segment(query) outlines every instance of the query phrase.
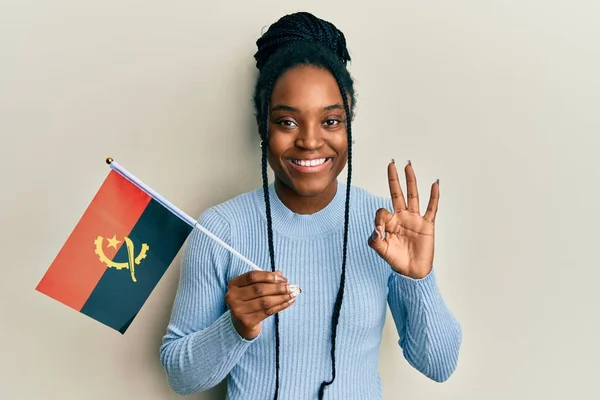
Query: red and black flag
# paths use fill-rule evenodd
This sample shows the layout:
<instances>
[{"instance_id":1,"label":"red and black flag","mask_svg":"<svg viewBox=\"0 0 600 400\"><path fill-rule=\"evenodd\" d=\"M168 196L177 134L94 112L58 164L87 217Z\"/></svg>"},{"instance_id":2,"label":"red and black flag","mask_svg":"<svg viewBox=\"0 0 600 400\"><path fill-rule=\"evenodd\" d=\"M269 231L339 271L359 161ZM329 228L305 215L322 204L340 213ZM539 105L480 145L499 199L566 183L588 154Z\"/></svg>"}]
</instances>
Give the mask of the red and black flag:
<instances>
[{"instance_id":1,"label":"red and black flag","mask_svg":"<svg viewBox=\"0 0 600 400\"><path fill-rule=\"evenodd\" d=\"M36 290L124 334L194 228L194 221L149 190L113 167L63 246L37 286Z\"/></svg>"}]
</instances>

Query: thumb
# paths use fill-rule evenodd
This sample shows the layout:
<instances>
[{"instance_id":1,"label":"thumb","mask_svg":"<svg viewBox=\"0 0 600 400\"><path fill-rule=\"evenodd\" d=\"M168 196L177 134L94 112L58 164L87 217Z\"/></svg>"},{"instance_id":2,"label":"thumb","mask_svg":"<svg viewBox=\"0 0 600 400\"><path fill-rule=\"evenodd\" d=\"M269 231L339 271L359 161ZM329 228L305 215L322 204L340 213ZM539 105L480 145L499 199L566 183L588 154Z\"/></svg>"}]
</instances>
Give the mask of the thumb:
<instances>
[{"instance_id":1,"label":"thumb","mask_svg":"<svg viewBox=\"0 0 600 400\"><path fill-rule=\"evenodd\" d=\"M384 230L382 226L377 226L371 235L368 241L369 246L379 253L381 256L386 248L386 244L383 238L383 234Z\"/></svg>"}]
</instances>

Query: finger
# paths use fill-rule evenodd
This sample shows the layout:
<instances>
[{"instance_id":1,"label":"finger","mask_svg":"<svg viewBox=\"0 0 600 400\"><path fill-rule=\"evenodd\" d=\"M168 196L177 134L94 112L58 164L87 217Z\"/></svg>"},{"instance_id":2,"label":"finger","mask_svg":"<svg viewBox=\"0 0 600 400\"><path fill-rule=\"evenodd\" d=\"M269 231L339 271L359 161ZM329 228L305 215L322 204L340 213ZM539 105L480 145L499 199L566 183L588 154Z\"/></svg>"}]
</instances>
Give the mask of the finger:
<instances>
[{"instance_id":1,"label":"finger","mask_svg":"<svg viewBox=\"0 0 600 400\"><path fill-rule=\"evenodd\" d=\"M419 197L417 187L416 177L410 159L405 168L405 172L407 183L408 209L411 212L419 213Z\"/></svg>"},{"instance_id":2,"label":"finger","mask_svg":"<svg viewBox=\"0 0 600 400\"><path fill-rule=\"evenodd\" d=\"M394 159L388 166L388 179L390 194L392 201L393 208L395 212L399 212L404 210L407 208L404 196L401 187Z\"/></svg>"},{"instance_id":3,"label":"finger","mask_svg":"<svg viewBox=\"0 0 600 400\"><path fill-rule=\"evenodd\" d=\"M376 214L375 221L375 228L368 241L368 245L375 250L381 255L384 256L387 251L388 244L385 240L384 234L385 232L385 226L393 217L392 213L385 209L379 209Z\"/></svg>"},{"instance_id":4,"label":"finger","mask_svg":"<svg viewBox=\"0 0 600 400\"><path fill-rule=\"evenodd\" d=\"M247 301L261 297L266 296L289 294L290 292L289 285L286 283L265 283L263 282L245 286L238 289L238 293L237 298L243 301Z\"/></svg>"},{"instance_id":5,"label":"finger","mask_svg":"<svg viewBox=\"0 0 600 400\"><path fill-rule=\"evenodd\" d=\"M258 298L245 302L238 307L238 312L242 314L251 314L262 311L268 310L286 303L295 298L296 297L288 293L283 295L279 295L265 296Z\"/></svg>"},{"instance_id":6,"label":"finger","mask_svg":"<svg viewBox=\"0 0 600 400\"><path fill-rule=\"evenodd\" d=\"M268 308L264 308L249 314L245 316L256 324L260 323L260 322L268 317L278 313L286 309L296 302L296 298L291 298L291 299L278 304Z\"/></svg>"},{"instance_id":7,"label":"finger","mask_svg":"<svg viewBox=\"0 0 600 400\"><path fill-rule=\"evenodd\" d=\"M385 230L384 229L385 227L388 223L394 216L390 211L384 208L379 208L376 213L374 222L376 228L379 227L384 231L380 232L383 234Z\"/></svg>"},{"instance_id":8,"label":"finger","mask_svg":"<svg viewBox=\"0 0 600 400\"><path fill-rule=\"evenodd\" d=\"M428 205L427 210L424 216L424 219L434 224L438 209L439 197L439 179L434 183L432 184L429 202Z\"/></svg>"},{"instance_id":9,"label":"finger","mask_svg":"<svg viewBox=\"0 0 600 400\"><path fill-rule=\"evenodd\" d=\"M265 271L258 271L254 270L238 276L234 278L230 281L230 284L236 286L241 287L250 285L258 283L264 283L287 282L286 278L280 275L273 272Z\"/></svg>"},{"instance_id":10,"label":"finger","mask_svg":"<svg viewBox=\"0 0 600 400\"><path fill-rule=\"evenodd\" d=\"M388 243L385 241L381 232L379 229L375 229L369 238L368 243L369 246L376 251L379 255L384 256L387 252L388 247Z\"/></svg>"}]
</instances>

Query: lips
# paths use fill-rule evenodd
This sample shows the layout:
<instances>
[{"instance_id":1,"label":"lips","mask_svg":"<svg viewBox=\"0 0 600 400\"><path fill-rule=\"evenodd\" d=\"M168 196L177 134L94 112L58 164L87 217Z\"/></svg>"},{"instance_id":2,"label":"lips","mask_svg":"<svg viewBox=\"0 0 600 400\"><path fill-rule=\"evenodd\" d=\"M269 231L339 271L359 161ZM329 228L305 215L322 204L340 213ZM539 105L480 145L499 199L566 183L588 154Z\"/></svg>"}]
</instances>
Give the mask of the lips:
<instances>
[{"instance_id":1,"label":"lips","mask_svg":"<svg viewBox=\"0 0 600 400\"><path fill-rule=\"evenodd\" d=\"M313 157L309 158L291 158L287 160L287 163L294 169L300 172L305 173L313 173L321 171L331 164L333 158L329 157Z\"/></svg>"},{"instance_id":2,"label":"lips","mask_svg":"<svg viewBox=\"0 0 600 400\"><path fill-rule=\"evenodd\" d=\"M315 167L320 165L326 162L327 161L327 157L322 157L324 158L304 159L291 159L292 162L297 165L309 167Z\"/></svg>"}]
</instances>

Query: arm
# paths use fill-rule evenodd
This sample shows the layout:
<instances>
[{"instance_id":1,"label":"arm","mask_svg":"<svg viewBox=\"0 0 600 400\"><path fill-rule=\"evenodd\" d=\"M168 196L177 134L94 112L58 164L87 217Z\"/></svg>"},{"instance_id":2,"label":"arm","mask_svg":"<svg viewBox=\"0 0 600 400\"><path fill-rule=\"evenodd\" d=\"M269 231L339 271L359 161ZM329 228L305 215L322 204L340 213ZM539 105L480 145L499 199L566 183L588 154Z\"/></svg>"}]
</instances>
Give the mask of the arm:
<instances>
[{"instance_id":1,"label":"arm","mask_svg":"<svg viewBox=\"0 0 600 400\"><path fill-rule=\"evenodd\" d=\"M442 382L448 379L455 370L462 338L461 326L451 313L444 302L437 286L433 269L428 275L421 279L414 279L392 271L388 283L389 290L388 301L399 336L399 345L403 351L405 359L416 369L426 376L435 381Z\"/></svg>"},{"instance_id":2,"label":"arm","mask_svg":"<svg viewBox=\"0 0 600 400\"><path fill-rule=\"evenodd\" d=\"M240 336L232 323L230 312L226 307L225 296L227 289L225 272L231 256L227 251L198 229L194 229L190 235L183 254L180 279L169 324L160 349L160 360L166 372L169 385L178 394L185 395L210 389L220 383L235 365L254 340L247 340ZM201 217L199 223L228 243L229 235L229 224L218 215L214 209L209 209Z\"/></svg>"},{"instance_id":3,"label":"arm","mask_svg":"<svg viewBox=\"0 0 600 400\"><path fill-rule=\"evenodd\" d=\"M462 331L459 324L445 305L436 283L433 266L434 258L435 224L440 194L439 181L432 183L426 212L421 217L416 177L410 160L405 168L408 203L406 200L400 184L394 160L388 166L388 179L391 201L391 211L383 207L377 210L375 218L375 229L369 239L369 244L392 269L388 284L388 300L400 339L399 344L407 361L420 372L434 381L441 382L447 380L455 370L462 338Z\"/></svg>"}]
</instances>

